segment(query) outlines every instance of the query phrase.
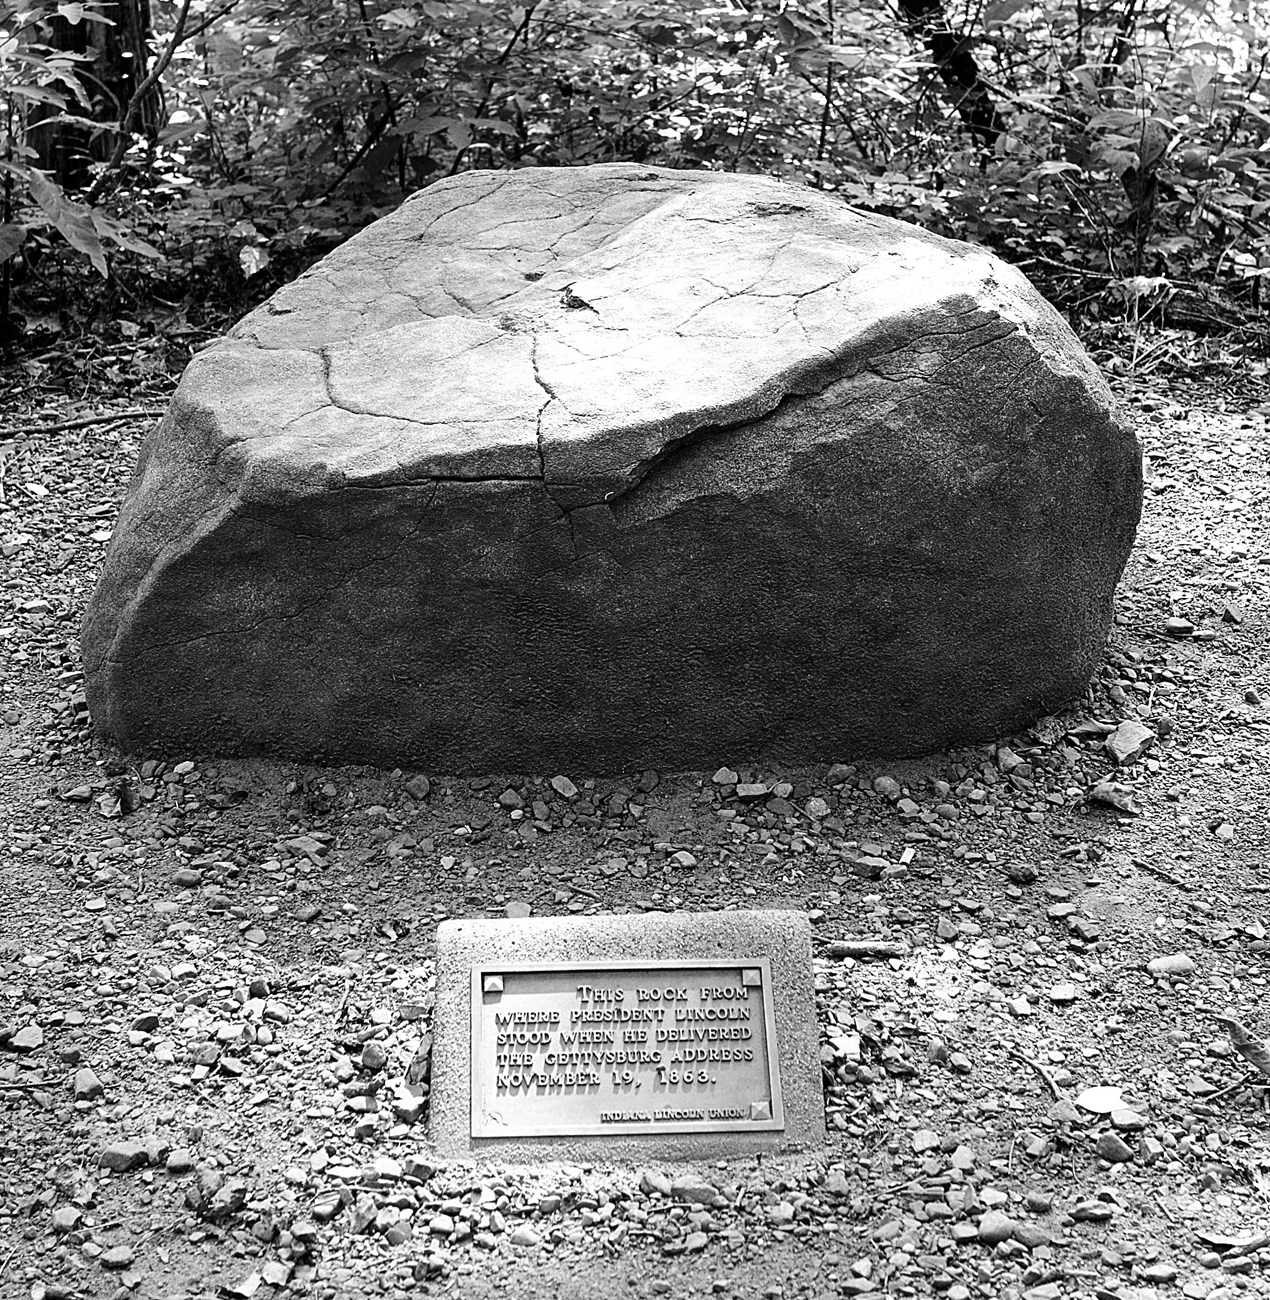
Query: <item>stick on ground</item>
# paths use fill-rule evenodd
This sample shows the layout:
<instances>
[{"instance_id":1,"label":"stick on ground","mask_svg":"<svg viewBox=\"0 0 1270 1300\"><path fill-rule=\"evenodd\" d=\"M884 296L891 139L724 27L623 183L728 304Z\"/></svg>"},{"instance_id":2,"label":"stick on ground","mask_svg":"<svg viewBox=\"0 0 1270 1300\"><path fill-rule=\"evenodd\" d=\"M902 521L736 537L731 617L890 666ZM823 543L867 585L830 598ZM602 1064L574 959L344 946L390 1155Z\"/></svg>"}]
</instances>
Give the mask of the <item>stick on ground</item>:
<instances>
[{"instance_id":1,"label":"stick on ground","mask_svg":"<svg viewBox=\"0 0 1270 1300\"><path fill-rule=\"evenodd\" d=\"M1262 1076L1260 1071L1253 1070L1234 1083L1220 1090L1201 1098L1205 1104L1210 1104L1231 1095Z\"/></svg>"},{"instance_id":2,"label":"stick on ground","mask_svg":"<svg viewBox=\"0 0 1270 1300\"><path fill-rule=\"evenodd\" d=\"M1007 1049L1010 1056L1027 1064L1037 1072L1056 1100L1063 1100L1063 1094L1050 1071L1039 1061L1015 1049Z\"/></svg>"},{"instance_id":3,"label":"stick on ground","mask_svg":"<svg viewBox=\"0 0 1270 1300\"><path fill-rule=\"evenodd\" d=\"M833 960L840 960L848 958L861 959L876 958L887 959L908 957L911 953L910 945L902 941L863 938L833 940L826 942L821 954Z\"/></svg>"},{"instance_id":4,"label":"stick on ground","mask_svg":"<svg viewBox=\"0 0 1270 1300\"><path fill-rule=\"evenodd\" d=\"M34 424L14 427L6 429L0 426L0 434L7 438L23 435L65 431L133 419L158 418L164 414L163 410L137 409L131 411L112 413L63 421L50 424Z\"/></svg>"}]
</instances>

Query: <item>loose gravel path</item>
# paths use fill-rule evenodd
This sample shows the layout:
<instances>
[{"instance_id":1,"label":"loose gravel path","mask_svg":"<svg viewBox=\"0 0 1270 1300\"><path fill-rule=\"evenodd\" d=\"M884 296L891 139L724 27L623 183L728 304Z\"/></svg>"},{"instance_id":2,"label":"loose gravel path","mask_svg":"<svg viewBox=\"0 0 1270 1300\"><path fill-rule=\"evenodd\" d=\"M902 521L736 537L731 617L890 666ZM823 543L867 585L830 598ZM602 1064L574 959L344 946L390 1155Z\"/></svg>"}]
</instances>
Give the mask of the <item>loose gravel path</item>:
<instances>
[{"instance_id":1,"label":"loose gravel path","mask_svg":"<svg viewBox=\"0 0 1270 1300\"><path fill-rule=\"evenodd\" d=\"M1153 463L1145 515L1103 672L1085 700L1030 732L971 750L902 763L772 771L720 754L717 773L503 774L479 778L220 760L196 752L120 757L94 748L81 694L77 628L144 425L132 421L0 441L0 646L0 1297L91 1296L672 1296L1223 1297L1270 1295L1270 1103L1265 1085L1210 1098L1246 1073L1215 1013L1270 1037L1270 753L1266 595L1270 580L1268 409L1197 386L1123 385ZM426 1144L426 1081L434 925L446 917L755 907L805 908L813 920L829 1146L814 1159L677 1168L560 1167L439 1166ZM906 944L892 959L835 960L832 940L864 936Z\"/></svg>"}]
</instances>

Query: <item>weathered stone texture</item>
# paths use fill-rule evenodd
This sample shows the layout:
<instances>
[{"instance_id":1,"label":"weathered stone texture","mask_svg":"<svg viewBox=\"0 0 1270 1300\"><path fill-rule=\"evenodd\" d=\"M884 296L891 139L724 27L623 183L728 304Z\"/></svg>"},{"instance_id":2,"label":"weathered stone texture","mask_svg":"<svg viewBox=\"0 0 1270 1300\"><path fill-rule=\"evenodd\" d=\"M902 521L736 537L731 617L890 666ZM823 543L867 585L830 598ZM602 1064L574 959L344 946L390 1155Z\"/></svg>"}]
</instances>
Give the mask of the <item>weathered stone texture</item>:
<instances>
[{"instance_id":1,"label":"weathered stone texture","mask_svg":"<svg viewBox=\"0 0 1270 1300\"><path fill-rule=\"evenodd\" d=\"M1010 730L1080 692L1098 659L1140 508L1140 450L1074 335L1019 274L989 255L771 179L617 166L462 175L428 188L332 254L191 362L163 422L146 441L85 626L86 687L96 725L127 748L178 746L473 770L716 766L721 758L819 759L918 752Z\"/></svg>"}]
</instances>

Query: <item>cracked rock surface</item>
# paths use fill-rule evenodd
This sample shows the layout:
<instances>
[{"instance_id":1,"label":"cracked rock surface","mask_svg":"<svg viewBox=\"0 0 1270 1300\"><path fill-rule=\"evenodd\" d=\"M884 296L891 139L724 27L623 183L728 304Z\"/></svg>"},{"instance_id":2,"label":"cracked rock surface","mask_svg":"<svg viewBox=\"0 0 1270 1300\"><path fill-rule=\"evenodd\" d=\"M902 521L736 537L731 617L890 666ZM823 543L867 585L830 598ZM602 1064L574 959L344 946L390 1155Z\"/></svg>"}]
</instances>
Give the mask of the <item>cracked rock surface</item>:
<instances>
[{"instance_id":1,"label":"cracked rock surface","mask_svg":"<svg viewBox=\"0 0 1270 1300\"><path fill-rule=\"evenodd\" d=\"M85 626L86 691L96 725L128 750L163 744L463 770L704 765L714 753L813 760L855 752L912 754L1011 730L1077 694L1098 662L1141 500L1140 448L1073 334L1018 273L985 253L772 180L624 165L464 174L425 189L288 286L190 364L163 422L146 441Z\"/></svg>"}]
</instances>

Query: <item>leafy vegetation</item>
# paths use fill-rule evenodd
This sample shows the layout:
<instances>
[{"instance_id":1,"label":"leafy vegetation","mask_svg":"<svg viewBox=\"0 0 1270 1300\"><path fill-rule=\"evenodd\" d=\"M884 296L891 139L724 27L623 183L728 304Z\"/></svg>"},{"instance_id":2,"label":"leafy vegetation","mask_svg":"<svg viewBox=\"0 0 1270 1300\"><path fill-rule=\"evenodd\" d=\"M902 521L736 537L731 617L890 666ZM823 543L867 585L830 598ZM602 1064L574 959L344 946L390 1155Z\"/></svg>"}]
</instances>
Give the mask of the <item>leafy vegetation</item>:
<instances>
[{"instance_id":1,"label":"leafy vegetation","mask_svg":"<svg viewBox=\"0 0 1270 1300\"><path fill-rule=\"evenodd\" d=\"M0 328L17 338L23 316L65 328L122 316L198 327L245 308L416 188L463 169L567 165L626 159L674 166L769 172L954 236L988 244L1023 267L1072 313L1143 320L1163 310L1181 324L1259 336L1270 271L1270 13L1264 0L1063 0L1043 5L1014 0L548 0L525 7L461 0L0 0Z\"/></svg>"}]
</instances>

